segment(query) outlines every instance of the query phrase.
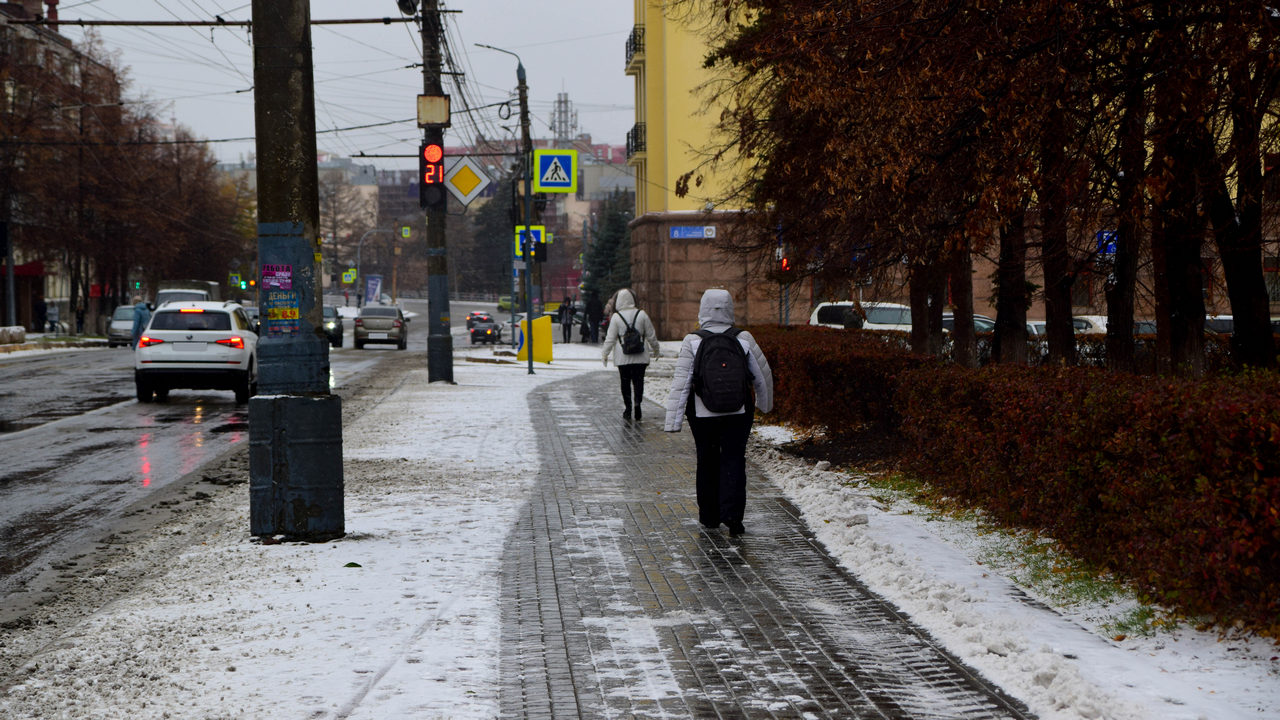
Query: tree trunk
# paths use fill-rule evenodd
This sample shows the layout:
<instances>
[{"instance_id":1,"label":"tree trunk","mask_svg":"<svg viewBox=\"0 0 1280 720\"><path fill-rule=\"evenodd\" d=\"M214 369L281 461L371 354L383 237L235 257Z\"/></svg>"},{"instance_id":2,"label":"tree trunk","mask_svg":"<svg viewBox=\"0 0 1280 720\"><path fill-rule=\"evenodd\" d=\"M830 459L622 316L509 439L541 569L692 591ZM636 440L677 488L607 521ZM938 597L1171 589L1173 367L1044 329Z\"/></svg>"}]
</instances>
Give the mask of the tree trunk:
<instances>
[{"instance_id":1,"label":"tree trunk","mask_svg":"<svg viewBox=\"0 0 1280 720\"><path fill-rule=\"evenodd\" d=\"M953 345L953 361L958 365L965 367L978 367L978 361L975 332L973 322L973 303L972 258L967 238L950 252L947 267L949 271L953 319L951 338Z\"/></svg>"},{"instance_id":2,"label":"tree trunk","mask_svg":"<svg viewBox=\"0 0 1280 720\"><path fill-rule=\"evenodd\" d=\"M1198 145L1204 156L1204 191L1228 290L1234 325L1232 339L1233 358L1237 364L1261 367L1275 367L1275 355L1262 253L1262 200L1264 191L1260 144L1261 120L1251 100L1248 74L1241 70L1231 74L1233 96L1232 111L1232 146L1235 150L1237 202L1232 201L1223 169L1225 165L1218 160L1211 138L1202 127Z\"/></svg>"},{"instance_id":3,"label":"tree trunk","mask_svg":"<svg viewBox=\"0 0 1280 720\"><path fill-rule=\"evenodd\" d=\"M1030 301L1026 276L1026 207L1022 206L1014 213L1007 226L1001 228L1000 235L999 261L996 274L996 326L993 341L992 357L998 362L1025 364L1028 358L1028 338L1026 316Z\"/></svg>"},{"instance_id":4,"label":"tree trunk","mask_svg":"<svg viewBox=\"0 0 1280 720\"><path fill-rule=\"evenodd\" d=\"M1119 193L1115 254L1106 292L1108 319L1106 347L1108 366L1113 370L1132 372L1135 368L1134 323L1134 297L1142 232L1143 190L1141 181L1145 176L1146 158L1144 124L1146 120L1146 107L1140 58L1131 58L1127 71L1123 118L1121 122L1119 157L1120 166Z\"/></svg>"},{"instance_id":5,"label":"tree trunk","mask_svg":"<svg viewBox=\"0 0 1280 720\"><path fill-rule=\"evenodd\" d=\"M1045 280L1045 300L1049 358L1050 364L1071 365L1076 364L1076 349L1072 313L1071 290L1073 278L1069 271L1069 252L1067 218L1067 193L1064 179L1067 173L1066 159L1061 140L1065 131L1060 112L1051 115L1042 136L1041 151L1041 177L1039 191L1041 207L1042 264Z\"/></svg>"},{"instance_id":6,"label":"tree trunk","mask_svg":"<svg viewBox=\"0 0 1280 720\"><path fill-rule=\"evenodd\" d=\"M942 314L945 295L947 276L939 261L932 258L926 262L913 265L910 276L910 299L912 321L911 340L912 351L919 354L940 355L943 347Z\"/></svg>"},{"instance_id":7,"label":"tree trunk","mask_svg":"<svg viewBox=\"0 0 1280 720\"><path fill-rule=\"evenodd\" d=\"M1157 242L1163 267L1158 267L1155 282L1157 298L1163 297L1167 321L1157 331L1162 335L1167 334L1167 370L1179 375L1200 376L1204 371L1204 324L1203 277L1201 251L1204 229L1204 218L1197 207L1192 157L1183 133L1173 133L1167 140L1169 161L1167 176L1168 182L1163 201L1157 206L1161 217L1162 232L1153 235L1153 256L1157 251Z\"/></svg>"}]
</instances>

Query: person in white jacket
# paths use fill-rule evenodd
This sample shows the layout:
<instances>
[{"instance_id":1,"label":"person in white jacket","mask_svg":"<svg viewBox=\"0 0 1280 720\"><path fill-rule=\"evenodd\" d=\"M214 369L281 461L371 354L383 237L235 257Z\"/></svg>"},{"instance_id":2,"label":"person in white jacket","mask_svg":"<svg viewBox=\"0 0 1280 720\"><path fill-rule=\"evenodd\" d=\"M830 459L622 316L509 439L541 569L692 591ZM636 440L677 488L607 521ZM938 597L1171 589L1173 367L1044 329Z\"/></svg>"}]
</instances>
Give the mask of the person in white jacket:
<instances>
[{"instance_id":1,"label":"person in white jacket","mask_svg":"<svg viewBox=\"0 0 1280 720\"><path fill-rule=\"evenodd\" d=\"M686 334L679 352L666 405L665 432L680 432L683 417L687 417L695 442L697 459L696 494L700 521L704 527L715 528L724 523L733 537L743 534L746 496L745 451L756 408L767 414L773 407L773 379L767 360L749 332L743 331L736 336L745 351L754 395L754 409L747 403L732 412L711 412L693 389L694 361L702 339L697 333ZM725 289L709 289L703 293L698 317L701 330L722 333L733 327L734 313L732 295Z\"/></svg>"},{"instance_id":2,"label":"person in white jacket","mask_svg":"<svg viewBox=\"0 0 1280 720\"><path fill-rule=\"evenodd\" d=\"M654 358L659 356L660 348L652 322L644 311L636 307L634 295L629 289L621 289L615 294L614 309L602 348L602 360L606 368L611 358L619 372L624 407L623 420L630 420L634 414L635 421L642 419L642 404L645 373L650 360L650 353L643 351L630 354L624 353L620 340L629 325L639 332Z\"/></svg>"}]
</instances>

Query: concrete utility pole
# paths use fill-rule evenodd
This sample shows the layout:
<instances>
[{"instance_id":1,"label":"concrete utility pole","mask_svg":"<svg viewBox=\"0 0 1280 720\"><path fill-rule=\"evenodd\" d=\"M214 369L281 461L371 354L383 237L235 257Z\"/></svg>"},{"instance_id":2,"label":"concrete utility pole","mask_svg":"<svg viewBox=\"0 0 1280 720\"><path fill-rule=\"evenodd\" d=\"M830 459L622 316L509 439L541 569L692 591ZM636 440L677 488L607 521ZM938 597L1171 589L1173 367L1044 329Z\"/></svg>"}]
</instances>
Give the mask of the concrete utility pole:
<instances>
[{"instance_id":1,"label":"concrete utility pole","mask_svg":"<svg viewBox=\"0 0 1280 720\"><path fill-rule=\"evenodd\" d=\"M522 142L524 195L522 222L526 229L521 238L524 258L526 323L525 341L528 364L528 374L534 374L533 356L532 273L533 268L532 247L532 192L533 154L525 68L518 54L495 46L477 43L478 46L511 55L517 59L518 94L520 107ZM512 297L512 305L514 309L516 299Z\"/></svg>"},{"instance_id":2,"label":"concrete utility pole","mask_svg":"<svg viewBox=\"0 0 1280 720\"><path fill-rule=\"evenodd\" d=\"M257 351L259 396L250 400L250 522L253 535L282 535L315 541L344 535L340 397L328 394L329 354L323 327L318 185L309 0L252 0L256 141L258 168L259 301L262 323Z\"/></svg>"},{"instance_id":3,"label":"concrete utility pole","mask_svg":"<svg viewBox=\"0 0 1280 720\"><path fill-rule=\"evenodd\" d=\"M533 285L532 280L533 264L532 251L534 246L532 228L533 221L532 198L533 149L532 144L525 68L517 54L518 65L517 71L519 104L520 103L524 179L524 203L525 247L524 251L526 288L526 327L525 340L528 363L528 374L534 374L533 363L533 319L532 309Z\"/></svg>"},{"instance_id":4,"label":"concrete utility pole","mask_svg":"<svg viewBox=\"0 0 1280 720\"><path fill-rule=\"evenodd\" d=\"M446 238L447 206L442 202L438 207L426 208L426 229L428 288L428 382L442 381L453 382L452 345ZM440 14L437 0L424 0L422 7L421 26L423 53L424 96L443 96L444 91L441 79L442 61L440 49ZM443 147L443 127L425 127L423 141L427 144L435 143Z\"/></svg>"}]
</instances>

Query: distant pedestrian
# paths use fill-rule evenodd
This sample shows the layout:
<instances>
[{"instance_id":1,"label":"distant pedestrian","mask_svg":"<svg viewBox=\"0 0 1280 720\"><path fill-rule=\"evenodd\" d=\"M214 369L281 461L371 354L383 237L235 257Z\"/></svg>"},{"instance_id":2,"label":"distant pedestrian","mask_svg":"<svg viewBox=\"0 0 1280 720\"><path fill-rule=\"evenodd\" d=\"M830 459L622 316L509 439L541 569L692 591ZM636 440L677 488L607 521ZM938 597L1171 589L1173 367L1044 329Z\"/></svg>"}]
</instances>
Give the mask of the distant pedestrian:
<instances>
[{"instance_id":1,"label":"distant pedestrian","mask_svg":"<svg viewBox=\"0 0 1280 720\"><path fill-rule=\"evenodd\" d=\"M733 327L734 313L732 297L726 289L710 289L703 293L698 318L701 329L684 337L679 353L666 406L665 431L678 433L686 416L695 441L697 459L696 494L700 521L704 527L715 528L724 523L733 537L742 535L746 496L745 452L756 407L765 414L773 409L773 386L771 370L763 353L749 333ZM732 368L736 364L746 366L738 369L742 376L726 380L722 374L706 378L720 368ZM723 361L705 362L710 355L699 356L699 350L705 343L707 352L723 353ZM736 346L726 343L713 335L727 335L738 342ZM732 397L730 404L743 403L735 408L720 405ZM746 385L754 392L754 401Z\"/></svg>"},{"instance_id":2,"label":"distant pedestrian","mask_svg":"<svg viewBox=\"0 0 1280 720\"><path fill-rule=\"evenodd\" d=\"M46 332L47 318L47 305L43 297L37 297L33 307L33 324L32 331L42 333Z\"/></svg>"},{"instance_id":3,"label":"distant pedestrian","mask_svg":"<svg viewBox=\"0 0 1280 720\"><path fill-rule=\"evenodd\" d=\"M48 331L56 335L60 330L60 318L59 307L56 302L48 305L47 311L48 323L49 326Z\"/></svg>"},{"instance_id":4,"label":"distant pedestrian","mask_svg":"<svg viewBox=\"0 0 1280 720\"><path fill-rule=\"evenodd\" d=\"M616 293L615 307L617 311L611 318L602 349L602 360L607 368L611 357L619 372L624 407L623 420L641 420L644 381L645 373L650 360L650 353L646 352L646 344L655 358L659 356L660 349L654 328L647 314L636 306L632 292L627 289L621 289Z\"/></svg>"},{"instance_id":5,"label":"distant pedestrian","mask_svg":"<svg viewBox=\"0 0 1280 720\"><path fill-rule=\"evenodd\" d=\"M151 315L150 309L140 296L135 295L133 299L134 303L132 335L132 347L137 348L140 339L149 322Z\"/></svg>"},{"instance_id":6,"label":"distant pedestrian","mask_svg":"<svg viewBox=\"0 0 1280 720\"><path fill-rule=\"evenodd\" d=\"M572 300L566 296L561 304L559 308L559 320L562 330L562 342L569 343L572 341L572 332L575 310Z\"/></svg>"},{"instance_id":7,"label":"distant pedestrian","mask_svg":"<svg viewBox=\"0 0 1280 720\"><path fill-rule=\"evenodd\" d=\"M85 309L83 300L78 300L75 311L76 333L78 335L84 335Z\"/></svg>"},{"instance_id":8,"label":"distant pedestrian","mask_svg":"<svg viewBox=\"0 0 1280 720\"><path fill-rule=\"evenodd\" d=\"M585 307L585 319L589 327L590 337L590 343L599 343L599 328L604 317L602 304L596 291L591 291L588 295Z\"/></svg>"}]
</instances>

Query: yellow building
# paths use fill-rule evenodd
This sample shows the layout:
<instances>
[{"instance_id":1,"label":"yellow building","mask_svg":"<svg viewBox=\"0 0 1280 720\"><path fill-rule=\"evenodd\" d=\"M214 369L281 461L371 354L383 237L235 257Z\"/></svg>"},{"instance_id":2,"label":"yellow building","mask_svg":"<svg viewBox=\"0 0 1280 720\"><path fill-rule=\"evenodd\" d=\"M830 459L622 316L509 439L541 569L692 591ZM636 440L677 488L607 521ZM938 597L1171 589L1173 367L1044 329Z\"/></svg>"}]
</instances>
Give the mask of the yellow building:
<instances>
[{"instance_id":1,"label":"yellow building","mask_svg":"<svg viewBox=\"0 0 1280 720\"><path fill-rule=\"evenodd\" d=\"M632 286L663 339L677 339L695 328L701 292L709 287L725 287L734 294L738 324L777 322L779 289L766 282L750 282L754 265L749 259L724 252L720 248L731 236L741 212L713 205L730 189L731 171L712 172L704 165L705 152L714 140L714 127L720 108L708 107L699 87L714 77L703 65L709 47L698 20L680 17L658 0L635 0L635 26L627 43L626 74L635 78L636 123L627 138L628 163L636 174L636 217L631 224ZM678 178L692 171L703 178L701 184L691 183L686 197L676 196Z\"/></svg>"},{"instance_id":2,"label":"yellow building","mask_svg":"<svg viewBox=\"0 0 1280 720\"><path fill-rule=\"evenodd\" d=\"M677 211L704 210L706 203L724 194L724 183L710 175L701 187L691 187L687 197L676 197L677 178L701 165L700 152L709 145L718 110L708 110L697 88L713 77L702 65L709 46L689 22L669 17L660 0L635 0L636 24L627 45L626 73L635 78L636 124L628 135L628 162L635 169L637 181L636 215Z\"/></svg>"}]
</instances>

